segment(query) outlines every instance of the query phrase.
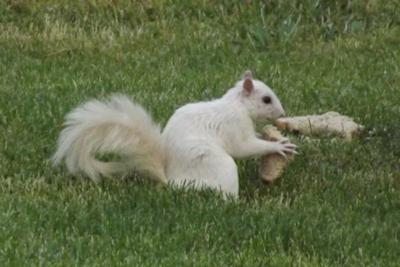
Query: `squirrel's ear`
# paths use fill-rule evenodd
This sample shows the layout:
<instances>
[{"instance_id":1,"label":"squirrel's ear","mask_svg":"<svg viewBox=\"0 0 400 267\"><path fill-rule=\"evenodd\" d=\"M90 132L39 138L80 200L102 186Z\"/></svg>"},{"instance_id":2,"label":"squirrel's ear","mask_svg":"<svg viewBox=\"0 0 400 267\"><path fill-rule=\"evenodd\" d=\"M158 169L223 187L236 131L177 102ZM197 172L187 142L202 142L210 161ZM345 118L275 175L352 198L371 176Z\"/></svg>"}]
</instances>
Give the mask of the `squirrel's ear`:
<instances>
[{"instance_id":1,"label":"squirrel's ear","mask_svg":"<svg viewBox=\"0 0 400 267\"><path fill-rule=\"evenodd\" d=\"M244 80L249 79L251 79L249 80L253 79L252 72L249 70L248 70L244 72L242 80L243 79Z\"/></svg>"},{"instance_id":2,"label":"squirrel's ear","mask_svg":"<svg viewBox=\"0 0 400 267\"><path fill-rule=\"evenodd\" d=\"M243 78L244 82L243 83L243 92L246 94L244 95L249 95L253 90L254 89L254 85L252 79L253 79L252 76L251 70L250 72L249 70L244 73Z\"/></svg>"}]
</instances>

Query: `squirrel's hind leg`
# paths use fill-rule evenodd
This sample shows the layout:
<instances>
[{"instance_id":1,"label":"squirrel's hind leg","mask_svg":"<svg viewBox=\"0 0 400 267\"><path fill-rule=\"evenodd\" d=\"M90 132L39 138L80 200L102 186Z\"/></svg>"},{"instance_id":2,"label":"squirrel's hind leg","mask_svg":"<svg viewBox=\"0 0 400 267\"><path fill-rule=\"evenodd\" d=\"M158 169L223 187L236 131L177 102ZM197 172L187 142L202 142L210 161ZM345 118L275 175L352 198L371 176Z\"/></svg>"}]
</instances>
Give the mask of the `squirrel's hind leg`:
<instances>
[{"instance_id":1,"label":"squirrel's hind leg","mask_svg":"<svg viewBox=\"0 0 400 267\"><path fill-rule=\"evenodd\" d=\"M222 151L208 150L199 154L195 157L177 160L174 165L178 168L171 166L171 170L179 170L179 173L170 172L168 176L173 184L180 186L188 185L199 189L204 188L211 188L224 194L224 197L237 197L239 192L239 181L237 167L234 159Z\"/></svg>"}]
</instances>

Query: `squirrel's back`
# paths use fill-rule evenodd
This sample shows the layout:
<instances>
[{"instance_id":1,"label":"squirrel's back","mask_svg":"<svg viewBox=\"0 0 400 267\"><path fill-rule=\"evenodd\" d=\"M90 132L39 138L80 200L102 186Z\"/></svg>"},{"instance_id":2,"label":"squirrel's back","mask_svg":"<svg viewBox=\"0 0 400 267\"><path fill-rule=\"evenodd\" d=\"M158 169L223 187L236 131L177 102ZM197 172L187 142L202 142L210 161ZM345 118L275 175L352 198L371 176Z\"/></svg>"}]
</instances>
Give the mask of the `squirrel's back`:
<instances>
[{"instance_id":1,"label":"squirrel's back","mask_svg":"<svg viewBox=\"0 0 400 267\"><path fill-rule=\"evenodd\" d=\"M193 139L200 139L216 145L223 149L233 141L232 139L238 137L243 134L249 134L253 133L253 124L246 111L242 107L227 99L222 98L216 100L187 104L176 110L169 120L162 134L163 142L166 146L177 145L181 146L184 141L192 142Z\"/></svg>"}]
</instances>

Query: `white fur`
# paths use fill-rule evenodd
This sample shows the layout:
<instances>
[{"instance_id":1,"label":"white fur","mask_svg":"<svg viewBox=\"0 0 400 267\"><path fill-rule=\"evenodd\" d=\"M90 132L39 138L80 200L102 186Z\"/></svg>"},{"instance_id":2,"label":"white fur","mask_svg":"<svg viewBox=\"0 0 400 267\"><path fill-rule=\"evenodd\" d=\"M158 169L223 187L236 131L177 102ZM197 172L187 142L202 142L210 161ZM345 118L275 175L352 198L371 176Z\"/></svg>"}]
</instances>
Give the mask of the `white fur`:
<instances>
[{"instance_id":1,"label":"white fur","mask_svg":"<svg viewBox=\"0 0 400 267\"><path fill-rule=\"evenodd\" d=\"M82 172L94 180L115 173L125 173L133 169L146 172L152 177L162 182L169 182L177 186L190 185L197 188L206 187L222 191L226 195L238 196L239 186L237 168L233 158L240 158L264 155L270 153L294 153L295 146L289 143L270 142L256 138L253 121L266 118L273 119L282 116L284 112L279 100L270 88L260 81L252 80L253 90L249 93L244 91L242 79L221 98L208 102L188 104L178 109L169 120L161 135L160 129L143 109L123 96L115 96L108 102L90 101L77 108L67 115L65 127L60 136L57 151L54 157L55 164L65 159L68 170L73 173ZM121 160L114 162L104 162L97 160L94 156L96 152L113 152L121 155ZM261 101L263 96L270 96L273 102L267 105Z\"/></svg>"},{"instance_id":2,"label":"white fur","mask_svg":"<svg viewBox=\"0 0 400 267\"><path fill-rule=\"evenodd\" d=\"M132 169L136 169L148 173L152 177L164 182L166 182L164 171L163 155L161 147L161 138L160 127L154 123L149 115L144 111L142 107L131 102L127 97L118 95L111 98L111 101L104 103L94 100L86 103L69 113L66 118L65 127L61 133L58 142L58 148L53 158L54 163L56 164L65 159L68 170L72 173L82 172L94 180L98 180L100 175L111 175L115 173L125 173ZM117 153L123 160L119 162L103 162L96 159L95 152L106 152Z\"/></svg>"}]
</instances>

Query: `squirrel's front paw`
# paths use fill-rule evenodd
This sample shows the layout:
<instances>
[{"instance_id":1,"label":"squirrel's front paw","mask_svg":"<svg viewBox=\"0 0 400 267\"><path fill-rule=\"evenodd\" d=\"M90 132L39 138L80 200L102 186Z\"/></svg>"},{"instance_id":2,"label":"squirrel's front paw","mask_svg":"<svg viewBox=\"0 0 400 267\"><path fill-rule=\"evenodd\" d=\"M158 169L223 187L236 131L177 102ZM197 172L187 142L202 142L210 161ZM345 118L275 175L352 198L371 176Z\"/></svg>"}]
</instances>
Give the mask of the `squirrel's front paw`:
<instances>
[{"instance_id":1,"label":"squirrel's front paw","mask_svg":"<svg viewBox=\"0 0 400 267\"><path fill-rule=\"evenodd\" d=\"M285 158L287 158L287 154L298 154L296 150L297 146L294 144L290 143L290 141L286 138L279 141L275 142L274 143L274 149L273 153L277 153L281 155Z\"/></svg>"}]
</instances>

